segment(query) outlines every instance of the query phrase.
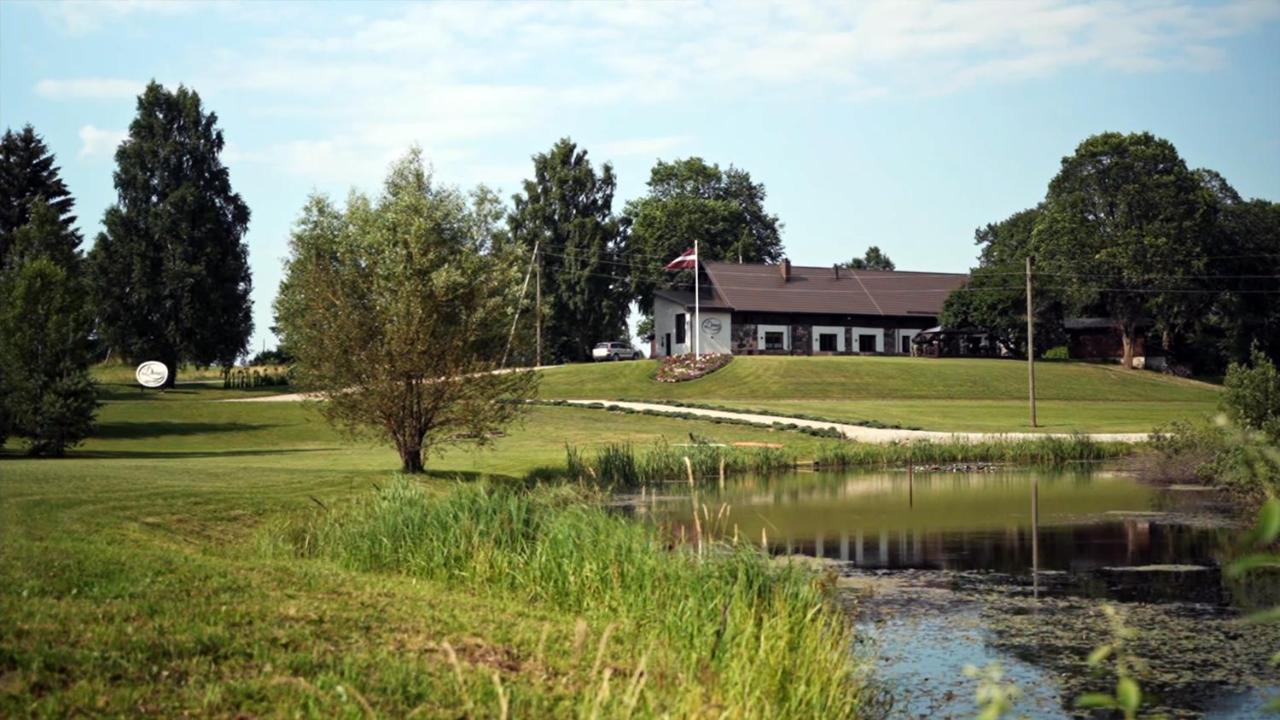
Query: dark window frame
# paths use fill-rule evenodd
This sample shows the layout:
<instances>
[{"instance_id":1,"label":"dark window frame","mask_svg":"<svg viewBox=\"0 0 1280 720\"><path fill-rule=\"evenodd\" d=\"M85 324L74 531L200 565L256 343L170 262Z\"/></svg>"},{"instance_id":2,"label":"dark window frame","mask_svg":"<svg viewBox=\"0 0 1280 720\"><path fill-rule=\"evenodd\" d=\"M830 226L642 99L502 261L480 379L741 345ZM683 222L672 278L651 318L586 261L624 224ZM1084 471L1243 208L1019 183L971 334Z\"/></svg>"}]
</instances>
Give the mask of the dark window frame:
<instances>
[{"instance_id":1,"label":"dark window frame","mask_svg":"<svg viewBox=\"0 0 1280 720\"><path fill-rule=\"evenodd\" d=\"M683 344L686 342L687 326L686 313L678 313L675 317L675 344Z\"/></svg>"}]
</instances>

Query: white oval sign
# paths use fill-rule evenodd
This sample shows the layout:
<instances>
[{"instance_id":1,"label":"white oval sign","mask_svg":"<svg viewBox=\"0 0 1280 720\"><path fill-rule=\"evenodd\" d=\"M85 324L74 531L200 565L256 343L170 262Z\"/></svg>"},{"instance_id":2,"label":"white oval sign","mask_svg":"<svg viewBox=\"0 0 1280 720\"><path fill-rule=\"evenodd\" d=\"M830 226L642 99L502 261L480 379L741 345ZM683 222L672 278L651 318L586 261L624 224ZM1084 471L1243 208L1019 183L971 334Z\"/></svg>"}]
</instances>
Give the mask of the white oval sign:
<instances>
[{"instance_id":1,"label":"white oval sign","mask_svg":"<svg viewBox=\"0 0 1280 720\"><path fill-rule=\"evenodd\" d=\"M167 366L161 362L155 361L147 361L137 367L135 374L138 383L146 387L154 388L163 386L168 379L169 373Z\"/></svg>"}]
</instances>

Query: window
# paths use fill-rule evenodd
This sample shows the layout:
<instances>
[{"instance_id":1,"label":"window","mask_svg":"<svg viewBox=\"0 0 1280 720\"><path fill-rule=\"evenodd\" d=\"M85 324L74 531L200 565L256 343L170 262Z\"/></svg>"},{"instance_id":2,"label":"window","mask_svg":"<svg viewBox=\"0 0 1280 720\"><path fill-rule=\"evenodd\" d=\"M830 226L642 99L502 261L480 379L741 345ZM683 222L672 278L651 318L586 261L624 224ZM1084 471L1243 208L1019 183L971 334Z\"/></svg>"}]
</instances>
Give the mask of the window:
<instances>
[{"instance_id":1,"label":"window","mask_svg":"<svg viewBox=\"0 0 1280 720\"><path fill-rule=\"evenodd\" d=\"M903 336L901 339L901 353L905 355L911 355L911 336Z\"/></svg>"},{"instance_id":2,"label":"window","mask_svg":"<svg viewBox=\"0 0 1280 720\"><path fill-rule=\"evenodd\" d=\"M837 352L837 334L832 334L824 333L819 335L819 350L823 352Z\"/></svg>"},{"instance_id":3,"label":"window","mask_svg":"<svg viewBox=\"0 0 1280 720\"><path fill-rule=\"evenodd\" d=\"M683 313L675 315L676 344L682 344L686 342L686 314Z\"/></svg>"},{"instance_id":4,"label":"window","mask_svg":"<svg viewBox=\"0 0 1280 720\"><path fill-rule=\"evenodd\" d=\"M767 331L765 334L765 350L784 350L784 333L779 331Z\"/></svg>"},{"instance_id":5,"label":"window","mask_svg":"<svg viewBox=\"0 0 1280 720\"><path fill-rule=\"evenodd\" d=\"M859 346L859 351L865 353L872 352L876 352L876 336L871 334L860 334L858 342Z\"/></svg>"}]
</instances>

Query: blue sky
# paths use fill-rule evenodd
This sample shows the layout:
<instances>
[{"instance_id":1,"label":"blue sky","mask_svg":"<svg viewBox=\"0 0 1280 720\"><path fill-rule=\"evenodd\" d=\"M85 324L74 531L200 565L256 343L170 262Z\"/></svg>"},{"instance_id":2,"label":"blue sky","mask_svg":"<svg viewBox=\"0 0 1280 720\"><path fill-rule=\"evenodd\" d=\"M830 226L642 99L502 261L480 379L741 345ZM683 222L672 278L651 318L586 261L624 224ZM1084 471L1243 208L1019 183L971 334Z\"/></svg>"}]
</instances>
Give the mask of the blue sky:
<instances>
[{"instance_id":1,"label":"blue sky","mask_svg":"<svg viewBox=\"0 0 1280 720\"><path fill-rule=\"evenodd\" d=\"M1245 196L1280 200L1280 2L1021 2L711 3L707 2L480 4L229 2L211 4L133 0L26 3L0 2L0 126L34 125L54 151L78 204L81 228L90 242L113 195L112 154L133 115L135 96L148 79L194 87L225 130L233 184L254 211L249 239L255 284L256 347L275 344L267 329L291 225L309 192L343 197L352 186L375 191L388 162L416 142L433 162L440 180L465 187L485 183L509 195L530 170L530 157L566 134L616 169L619 181L617 206L641 193L653 160L695 155L746 169L769 189L768 208L782 218L787 255L801 264L829 265L878 244L904 269L965 271L974 261L973 229L1038 202L1063 155L1096 131L1150 131L1171 140L1191 166L1216 168Z\"/></svg>"}]
</instances>

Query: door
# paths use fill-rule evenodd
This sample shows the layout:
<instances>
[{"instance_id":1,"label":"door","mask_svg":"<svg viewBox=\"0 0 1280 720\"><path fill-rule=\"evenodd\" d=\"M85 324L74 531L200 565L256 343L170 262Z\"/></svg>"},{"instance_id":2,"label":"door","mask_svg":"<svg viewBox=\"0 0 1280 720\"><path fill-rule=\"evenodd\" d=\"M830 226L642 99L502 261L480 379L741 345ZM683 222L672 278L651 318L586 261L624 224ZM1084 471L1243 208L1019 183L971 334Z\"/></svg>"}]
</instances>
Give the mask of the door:
<instances>
[{"instance_id":1,"label":"door","mask_svg":"<svg viewBox=\"0 0 1280 720\"><path fill-rule=\"evenodd\" d=\"M665 333L663 340L663 356L670 356L671 352L671 333Z\"/></svg>"},{"instance_id":2,"label":"door","mask_svg":"<svg viewBox=\"0 0 1280 720\"><path fill-rule=\"evenodd\" d=\"M866 353L876 352L876 336L871 334L860 334L858 342L859 344L859 352Z\"/></svg>"}]
</instances>

